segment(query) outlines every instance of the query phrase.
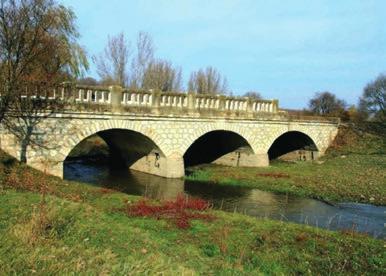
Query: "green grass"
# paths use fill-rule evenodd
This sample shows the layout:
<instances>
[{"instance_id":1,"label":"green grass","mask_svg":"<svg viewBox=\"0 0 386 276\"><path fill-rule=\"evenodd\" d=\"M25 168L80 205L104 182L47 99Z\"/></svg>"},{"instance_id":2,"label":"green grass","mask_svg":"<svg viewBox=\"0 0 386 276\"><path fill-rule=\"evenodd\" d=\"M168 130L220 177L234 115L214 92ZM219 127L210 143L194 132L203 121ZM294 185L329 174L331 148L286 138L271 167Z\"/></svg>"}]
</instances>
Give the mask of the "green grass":
<instances>
[{"instance_id":1,"label":"green grass","mask_svg":"<svg viewBox=\"0 0 386 276\"><path fill-rule=\"evenodd\" d=\"M317 198L329 201L350 201L371 203L381 205L386 205L386 159L385 136L363 133L359 134L348 128L343 128L338 136L334 145L328 150L326 155L318 162L300 162L292 163L276 161L272 162L270 166L265 168L244 168L209 165L193 168L193 173L187 176L187 180L206 181L212 181L224 185L232 185L248 187L282 193L287 193L302 196Z\"/></svg>"},{"instance_id":2,"label":"green grass","mask_svg":"<svg viewBox=\"0 0 386 276\"><path fill-rule=\"evenodd\" d=\"M381 242L359 235L336 233L304 226L267 220L258 220L244 216L211 211L217 217L215 221L209 223L194 221L191 229L181 230L161 220L145 218L129 218L121 213L112 211L111 206L120 205L123 200L135 200L135 198L120 194L102 195L91 202L75 202L53 196L47 197L46 220L43 230L39 231L40 197L35 193L7 190L1 194L0 229L0 271L5 274L30 274L34 272L41 274L65 274L74 273L97 274L152 274L162 272L166 274L238 274L245 275L262 273L277 274L320 273L324 274L349 273L353 274L368 273L381 274L385 272L384 261L384 250Z\"/></svg>"},{"instance_id":3,"label":"green grass","mask_svg":"<svg viewBox=\"0 0 386 276\"><path fill-rule=\"evenodd\" d=\"M195 275L199 274L228 275L289 274L375 274L385 275L385 254L383 242L361 235L348 232L332 232L307 226L264 219L257 219L238 214L234 214L211 210L206 211L217 218L210 222L194 220L190 229L183 230L166 221L148 218L131 218L116 209L124 206L125 202L138 200L141 198L76 182L63 181L57 178L45 175L13 161L7 157L3 157L0 164L0 274L41 275L74 274L151 274L162 273L166 275ZM46 194L44 202L42 193Z\"/></svg>"}]
</instances>

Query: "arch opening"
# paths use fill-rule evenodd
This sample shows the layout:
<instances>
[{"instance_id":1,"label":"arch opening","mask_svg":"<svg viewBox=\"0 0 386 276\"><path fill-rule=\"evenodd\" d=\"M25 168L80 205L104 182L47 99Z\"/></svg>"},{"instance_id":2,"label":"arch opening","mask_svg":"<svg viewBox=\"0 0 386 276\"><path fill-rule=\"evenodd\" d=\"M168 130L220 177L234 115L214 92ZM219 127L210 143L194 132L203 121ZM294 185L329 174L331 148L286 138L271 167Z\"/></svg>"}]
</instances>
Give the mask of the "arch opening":
<instances>
[{"instance_id":1,"label":"arch opening","mask_svg":"<svg viewBox=\"0 0 386 276\"><path fill-rule=\"evenodd\" d=\"M317 159L318 155L318 150L316 145L312 139L307 135L301 132L297 131L289 131L279 136L272 144L268 151L269 160L280 159L280 160L289 161L301 160L302 161L313 160Z\"/></svg>"},{"instance_id":2,"label":"arch opening","mask_svg":"<svg viewBox=\"0 0 386 276\"><path fill-rule=\"evenodd\" d=\"M124 129L111 129L98 132L86 138L76 145L70 152L64 161L64 174L66 178L66 169L68 169L68 165L75 162L79 162L91 164L108 165L110 170L125 169L132 169L147 173L158 175L162 175L161 166L164 155L158 146L148 137L138 132Z\"/></svg>"},{"instance_id":3,"label":"arch opening","mask_svg":"<svg viewBox=\"0 0 386 276\"><path fill-rule=\"evenodd\" d=\"M240 135L234 132L222 130L214 130L203 135L193 142L193 144L188 148L183 157L185 168L203 164L213 163L232 166L243 166L248 156L255 154L247 141L247 140Z\"/></svg>"}]
</instances>

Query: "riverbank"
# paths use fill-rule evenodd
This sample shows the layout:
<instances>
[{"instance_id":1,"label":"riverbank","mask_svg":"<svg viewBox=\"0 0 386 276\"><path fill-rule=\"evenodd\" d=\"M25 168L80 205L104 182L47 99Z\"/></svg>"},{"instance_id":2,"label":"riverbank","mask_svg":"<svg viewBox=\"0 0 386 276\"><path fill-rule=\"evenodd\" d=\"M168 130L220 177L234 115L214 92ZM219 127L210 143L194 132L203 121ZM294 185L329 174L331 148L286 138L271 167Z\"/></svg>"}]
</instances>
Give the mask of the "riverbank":
<instances>
[{"instance_id":1,"label":"riverbank","mask_svg":"<svg viewBox=\"0 0 386 276\"><path fill-rule=\"evenodd\" d=\"M86 184L61 180L55 177L48 176L18 163L6 156L1 162L0 175L0 271L5 274L29 274L34 273L45 274L74 273L97 274L152 274L156 273L175 274L233 274L248 275L261 273L274 274L342 274L383 274L385 271L383 242L347 231L333 232L305 226L264 219L256 219L242 215L210 210L202 212L215 218L211 221L193 220L189 229L181 229L163 219L130 217L120 211L126 203L139 201L141 197L131 196L112 190L90 186Z\"/></svg>"},{"instance_id":2,"label":"riverbank","mask_svg":"<svg viewBox=\"0 0 386 276\"><path fill-rule=\"evenodd\" d=\"M287 162L273 161L268 168L245 168L210 165L199 166L191 169L190 174L185 178L189 180L202 181L211 181L223 185L231 185L248 187L280 193L286 193L306 197L310 197L326 201L337 202L346 201L386 205L386 161L385 136L378 134L355 131L350 128L342 127L335 142L323 158L314 162Z\"/></svg>"}]
</instances>

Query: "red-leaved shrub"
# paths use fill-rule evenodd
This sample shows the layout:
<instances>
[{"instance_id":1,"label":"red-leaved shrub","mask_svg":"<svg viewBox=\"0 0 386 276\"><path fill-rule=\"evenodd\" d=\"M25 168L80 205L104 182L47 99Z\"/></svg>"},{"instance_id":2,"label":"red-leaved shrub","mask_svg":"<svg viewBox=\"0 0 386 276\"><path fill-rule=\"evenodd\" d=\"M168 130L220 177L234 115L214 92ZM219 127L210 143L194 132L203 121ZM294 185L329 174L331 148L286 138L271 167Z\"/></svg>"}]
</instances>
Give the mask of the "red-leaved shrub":
<instances>
[{"instance_id":1,"label":"red-leaved shrub","mask_svg":"<svg viewBox=\"0 0 386 276\"><path fill-rule=\"evenodd\" d=\"M199 198L189 198L179 194L176 199L172 201L164 201L159 204L153 204L147 199L142 199L134 203L126 203L125 209L120 209L125 212L128 216L137 217L152 217L158 219L165 219L174 223L178 228L183 229L190 228L191 224L190 223L192 219L196 219L208 221L213 220L215 216L203 212L209 210L210 204L206 201Z\"/></svg>"}]
</instances>

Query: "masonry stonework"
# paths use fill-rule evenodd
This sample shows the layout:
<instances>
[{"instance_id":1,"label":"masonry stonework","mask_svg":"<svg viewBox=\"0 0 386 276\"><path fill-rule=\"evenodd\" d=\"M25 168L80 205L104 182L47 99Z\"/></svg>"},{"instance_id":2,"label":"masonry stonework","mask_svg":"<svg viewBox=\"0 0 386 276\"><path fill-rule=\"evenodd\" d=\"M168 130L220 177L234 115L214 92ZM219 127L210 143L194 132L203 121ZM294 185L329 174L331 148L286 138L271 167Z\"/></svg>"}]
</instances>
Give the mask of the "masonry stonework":
<instances>
[{"instance_id":1,"label":"masonry stonework","mask_svg":"<svg viewBox=\"0 0 386 276\"><path fill-rule=\"evenodd\" d=\"M145 156L133 164L132 168L153 174L173 178L183 177L184 173L184 164L183 157L188 148L201 136L211 131L220 130L230 131L240 135L248 142L252 150L247 156L242 166L265 166L269 164L267 152L274 141L281 135L289 131L299 131L309 136L315 143L321 156L335 137L337 133L337 123L325 121L310 120L260 119L253 119L209 118L182 116L140 116L133 114L128 114L73 112L67 112L45 120L40 124L34 132L34 139L39 139L43 147L29 146L27 150L27 163L31 166L63 178L63 162L74 147L84 139L98 132L113 129L119 129L135 131L149 138L158 148L161 154L156 161L154 155ZM1 148L18 159L21 153L20 142L10 133L5 130L0 130ZM158 168L152 165L158 163Z\"/></svg>"}]
</instances>

